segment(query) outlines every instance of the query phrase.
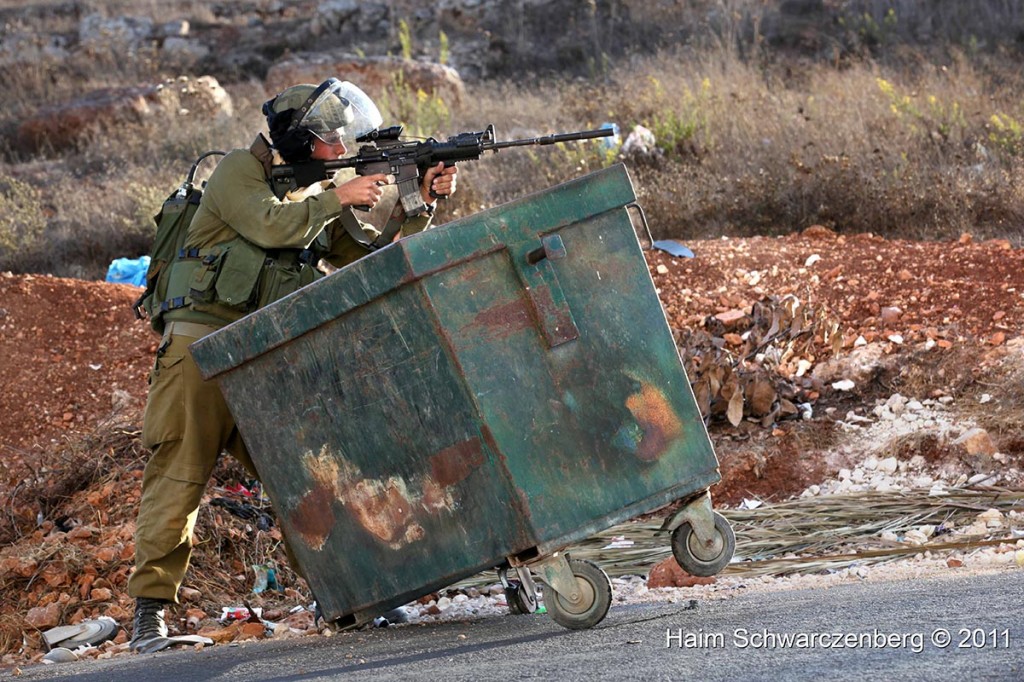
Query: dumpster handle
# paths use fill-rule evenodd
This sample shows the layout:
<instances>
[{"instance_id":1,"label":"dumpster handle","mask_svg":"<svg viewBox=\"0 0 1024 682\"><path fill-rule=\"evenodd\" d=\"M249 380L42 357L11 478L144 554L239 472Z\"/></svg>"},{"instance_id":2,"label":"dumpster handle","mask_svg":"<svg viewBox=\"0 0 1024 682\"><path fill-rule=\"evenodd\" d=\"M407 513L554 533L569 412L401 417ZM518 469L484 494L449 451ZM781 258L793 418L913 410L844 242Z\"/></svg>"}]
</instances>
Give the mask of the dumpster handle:
<instances>
[{"instance_id":1,"label":"dumpster handle","mask_svg":"<svg viewBox=\"0 0 1024 682\"><path fill-rule=\"evenodd\" d=\"M528 264L535 265L548 256L545 249L543 246L530 251L526 255L526 260Z\"/></svg>"},{"instance_id":2,"label":"dumpster handle","mask_svg":"<svg viewBox=\"0 0 1024 682\"><path fill-rule=\"evenodd\" d=\"M638 214L647 240L645 244L643 237L634 225L634 230L637 234L642 250L650 250L653 245L653 240L647 219L642 207L637 202L626 205L627 212L630 209L635 209Z\"/></svg>"},{"instance_id":3,"label":"dumpster handle","mask_svg":"<svg viewBox=\"0 0 1024 682\"><path fill-rule=\"evenodd\" d=\"M556 234L549 234L541 238L542 245L539 247L530 251L526 254L526 260L529 265L536 265L546 258L553 260L557 260L566 257L566 248L560 236Z\"/></svg>"}]
</instances>

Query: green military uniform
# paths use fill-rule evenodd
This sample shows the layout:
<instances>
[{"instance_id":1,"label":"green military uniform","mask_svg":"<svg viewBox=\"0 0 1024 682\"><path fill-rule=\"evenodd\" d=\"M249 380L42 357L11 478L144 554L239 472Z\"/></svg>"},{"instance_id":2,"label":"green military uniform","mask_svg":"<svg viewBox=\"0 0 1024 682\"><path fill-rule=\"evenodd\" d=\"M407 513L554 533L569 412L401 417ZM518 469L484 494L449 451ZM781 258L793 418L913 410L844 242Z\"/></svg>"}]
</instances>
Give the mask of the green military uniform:
<instances>
[{"instance_id":1,"label":"green military uniform","mask_svg":"<svg viewBox=\"0 0 1024 682\"><path fill-rule=\"evenodd\" d=\"M249 312L218 299L204 302L194 300L163 312L164 334L151 375L143 429L143 443L153 451L144 473L136 534L136 570L129 578L128 590L131 597L175 601L189 562L193 531L201 499L220 453L226 450L255 475L255 469L217 385L202 380L187 348L192 342ZM342 206L334 192L328 191L293 202L278 200L267 181L273 155L262 134L249 150L236 150L223 157L210 179L189 228L185 246L200 255L227 243L267 251L252 305L265 304L290 290L280 282L291 283L291 290L320 276L299 254L318 242L322 247L318 254L335 267L343 267L368 253L343 227L343 221L356 221L351 209ZM424 215L402 221L401 234L406 235L426 229L431 217ZM359 224L371 241L377 234L373 227ZM402 220L404 215L397 206L390 220Z\"/></svg>"}]
</instances>

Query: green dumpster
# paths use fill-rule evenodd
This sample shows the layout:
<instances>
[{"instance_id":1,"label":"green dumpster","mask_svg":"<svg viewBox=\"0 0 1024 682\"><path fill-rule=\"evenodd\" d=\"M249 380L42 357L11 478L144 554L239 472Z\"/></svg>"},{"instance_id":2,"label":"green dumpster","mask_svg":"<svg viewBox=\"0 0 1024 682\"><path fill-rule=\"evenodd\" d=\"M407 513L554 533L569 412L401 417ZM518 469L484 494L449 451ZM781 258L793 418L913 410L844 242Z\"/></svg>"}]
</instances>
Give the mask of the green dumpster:
<instances>
[{"instance_id":1,"label":"green dumpster","mask_svg":"<svg viewBox=\"0 0 1024 682\"><path fill-rule=\"evenodd\" d=\"M666 524L677 559L690 571L708 576L730 560L735 541L725 520L711 510L708 488L720 479L717 462L648 271L630 213L636 198L625 167L619 165L401 240L193 344L191 351L205 378L218 380L297 559L326 619L353 625L487 568L498 568L513 610L536 609L531 570L544 582L546 608L562 626L586 628L603 619L612 596L608 579L593 563L565 558L564 547L613 525L681 498L689 503Z\"/></svg>"}]
</instances>

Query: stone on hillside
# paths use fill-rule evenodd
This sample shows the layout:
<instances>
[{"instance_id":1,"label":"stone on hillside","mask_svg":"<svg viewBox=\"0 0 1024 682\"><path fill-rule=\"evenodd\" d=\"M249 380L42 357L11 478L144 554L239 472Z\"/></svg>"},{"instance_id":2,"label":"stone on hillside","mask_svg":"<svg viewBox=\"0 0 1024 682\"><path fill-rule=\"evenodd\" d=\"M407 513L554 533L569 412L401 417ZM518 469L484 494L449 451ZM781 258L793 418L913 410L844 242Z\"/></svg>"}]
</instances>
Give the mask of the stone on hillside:
<instances>
[{"instance_id":1,"label":"stone on hillside","mask_svg":"<svg viewBox=\"0 0 1024 682\"><path fill-rule=\"evenodd\" d=\"M885 306L880 309L879 317L884 325L891 326L900 320L903 312L898 306Z\"/></svg>"},{"instance_id":2,"label":"stone on hillside","mask_svg":"<svg viewBox=\"0 0 1024 682\"><path fill-rule=\"evenodd\" d=\"M746 313L741 310L732 309L715 315L715 319L722 323L727 329L736 329L744 325L741 324L747 317Z\"/></svg>"},{"instance_id":3,"label":"stone on hillside","mask_svg":"<svg viewBox=\"0 0 1024 682\"><path fill-rule=\"evenodd\" d=\"M220 115L230 115L234 112L231 98L215 79L208 75L194 79L185 77L153 85L99 89L87 93L77 100L43 107L22 122L18 134L21 144L29 150L45 148L62 149L72 146L85 133L100 123L109 127L121 123L136 122L160 112L200 116L207 119Z\"/></svg>"},{"instance_id":4,"label":"stone on hillside","mask_svg":"<svg viewBox=\"0 0 1024 682\"><path fill-rule=\"evenodd\" d=\"M884 345L877 343L870 343L864 346L856 347L849 353L832 358L825 362L817 364L812 373L813 377L825 383L829 383L844 379L851 380L857 385L867 385L877 374L888 366L894 365L897 361L892 357L886 357Z\"/></svg>"},{"instance_id":5,"label":"stone on hillside","mask_svg":"<svg viewBox=\"0 0 1024 682\"><path fill-rule=\"evenodd\" d=\"M46 60L64 61L70 58L65 39L60 36L42 35L26 32L11 31L0 37L0 66L9 67L21 64L31 64Z\"/></svg>"},{"instance_id":6,"label":"stone on hillside","mask_svg":"<svg viewBox=\"0 0 1024 682\"><path fill-rule=\"evenodd\" d=\"M52 603L43 607L37 607L30 609L25 616L25 621L31 626L39 630L43 630L55 627L59 624L61 615L61 606L57 603Z\"/></svg>"},{"instance_id":7,"label":"stone on hillside","mask_svg":"<svg viewBox=\"0 0 1024 682\"><path fill-rule=\"evenodd\" d=\"M319 53L313 54L297 55L277 63L269 69L264 84L268 94L276 94L288 87L300 83L319 83L329 76L352 82L376 99L387 89L395 84L399 75L403 84L413 92L421 91L439 98L449 106L459 106L464 98L464 85L460 76L454 69L440 64L423 62L395 57L358 57L348 54Z\"/></svg>"},{"instance_id":8,"label":"stone on hillside","mask_svg":"<svg viewBox=\"0 0 1024 682\"><path fill-rule=\"evenodd\" d=\"M990 457L995 454L997 450L988 432L984 429L976 427L968 430L954 441L954 445L962 445L969 456L975 456Z\"/></svg>"},{"instance_id":9,"label":"stone on hillside","mask_svg":"<svg viewBox=\"0 0 1024 682\"><path fill-rule=\"evenodd\" d=\"M134 48L149 37L153 30L153 22L150 18L125 16L119 17L105 17L100 14L91 14L86 16L81 21L78 29L79 45L84 48L103 48L107 49L126 48Z\"/></svg>"},{"instance_id":10,"label":"stone on hillside","mask_svg":"<svg viewBox=\"0 0 1024 682\"><path fill-rule=\"evenodd\" d=\"M317 4L310 25L310 32L315 36L340 31L344 25L357 16L360 12L360 3L355 0L326 0Z\"/></svg>"},{"instance_id":11,"label":"stone on hillside","mask_svg":"<svg viewBox=\"0 0 1024 682\"><path fill-rule=\"evenodd\" d=\"M197 40L176 36L167 38L163 41L162 50L165 54L173 56L194 60L199 60L209 55L210 49L205 45Z\"/></svg>"}]
</instances>

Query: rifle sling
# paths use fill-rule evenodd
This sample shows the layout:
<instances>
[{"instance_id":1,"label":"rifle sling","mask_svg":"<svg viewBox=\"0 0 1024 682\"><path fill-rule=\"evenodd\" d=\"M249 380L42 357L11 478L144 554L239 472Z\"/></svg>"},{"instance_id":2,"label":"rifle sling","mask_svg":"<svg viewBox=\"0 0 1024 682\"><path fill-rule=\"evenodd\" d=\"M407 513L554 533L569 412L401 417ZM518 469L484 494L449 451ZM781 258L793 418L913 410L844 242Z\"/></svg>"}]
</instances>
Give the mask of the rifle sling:
<instances>
[{"instance_id":1,"label":"rifle sling","mask_svg":"<svg viewBox=\"0 0 1024 682\"><path fill-rule=\"evenodd\" d=\"M398 204L391 214L382 232L372 241L368 240L361 223L352 211L343 211L340 217L341 224L352 239L361 246L372 252L390 244L401 229L404 218L404 212L399 210L400 204Z\"/></svg>"}]
</instances>

